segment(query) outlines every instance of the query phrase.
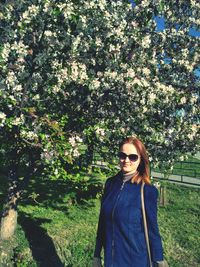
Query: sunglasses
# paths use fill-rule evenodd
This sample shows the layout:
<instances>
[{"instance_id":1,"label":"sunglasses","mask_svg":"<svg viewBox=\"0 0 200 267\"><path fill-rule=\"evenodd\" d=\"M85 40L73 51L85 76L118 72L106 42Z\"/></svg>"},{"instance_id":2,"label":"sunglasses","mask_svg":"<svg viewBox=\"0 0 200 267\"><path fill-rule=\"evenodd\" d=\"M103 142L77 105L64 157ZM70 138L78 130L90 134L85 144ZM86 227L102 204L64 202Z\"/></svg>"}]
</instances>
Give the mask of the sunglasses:
<instances>
[{"instance_id":1,"label":"sunglasses","mask_svg":"<svg viewBox=\"0 0 200 267\"><path fill-rule=\"evenodd\" d=\"M119 152L118 155L120 160L126 160L127 156L129 159L129 160L134 162L138 160L139 156L136 154L132 154L128 155L123 152Z\"/></svg>"}]
</instances>

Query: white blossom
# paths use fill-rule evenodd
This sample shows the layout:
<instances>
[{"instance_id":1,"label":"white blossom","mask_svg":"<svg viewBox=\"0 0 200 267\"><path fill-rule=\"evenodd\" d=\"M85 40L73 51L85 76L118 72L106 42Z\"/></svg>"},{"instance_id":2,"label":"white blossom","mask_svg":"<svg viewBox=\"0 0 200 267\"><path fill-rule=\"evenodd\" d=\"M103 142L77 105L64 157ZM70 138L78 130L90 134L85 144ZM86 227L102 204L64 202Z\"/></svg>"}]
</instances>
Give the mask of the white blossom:
<instances>
[{"instance_id":1,"label":"white blossom","mask_svg":"<svg viewBox=\"0 0 200 267\"><path fill-rule=\"evenodd\" d=\"M54 175L57 176L58 174L59 173L57 167L54 171Z\"/></svg>"},{"instance_id":2,"label":"white blossom","mask_svg":"<svg viewBox=\"0 0 200 267\"><path fill-rule=\"evenodd\" d=\"M145 67L145 68L142 69L143 73L147 76L149 76L151 72L150 71L149 69Z\"/></svg>"},{"instance_id":3,"label":"white blossom","mask_svg":"<svg viewBox=\"0 0 200 267\"><path fill-rule=\"evenodd\" d=\"M196 16L200 5L193 0L182 10L176 5L172 7L166 3L156 8L159 16L163 17L168 22L160 33L155 28L155 17L150 13L156 3L149 0L136 1L134 8L125 2L100 0L83 1L78 5L73 1L51 1L47 0L35 5L28 1L25 5L18 7L13 0L12 4L6 3L0 14L4 21L0 58L1 77L0 82L0 106L3 107L0 113L0 127L6 125L5 132L9 127L24 126L20 134L22 146L42 139L42 151L41 158L54 164L61 163L57 158L66 156L65 160L71 160L81 154L82 138L88 135L88 125L97 125L93 128L99 143L106 140L108 144L111 137L115 142L115 134L126 134L138 131L152 149L154 157L153 163L163 157L175 158L175 151L171 148L182 140L186 140L184 150L181 145L179 153L195 149L198 132L190 126L196 118L199 111L199 97L196 85L195 77L199 61L199 43L197 37L190 35L190 29L200 24L200 19ZM61 153L58 148L61 139L65 140L67 149ZM80 130L71 119L81 120ZM59 127L53 130L52 124L54 120L58 121ZM52 170L58 170L52 175L59 175L59 167L55 166ZM83 106L83 102L92 96L92 100ZM66 110L66 119L62 120L61 115ZM159 152L162 146L164 156L160 156ZM34 111L32 116L27 115L32 108ZM182 114L178 112L180 105L183 110ZM186 14L189 9L190 15L186 20ZM24 117L18 116L21 111ZM73 124L73 130L68 128ZM179 28L173 25L182 25ZM173 45L175 41L177 50ZM59 139L57 144L56 134ZM69 104L72 108L66 108ZM187 90L182 89L183 85ZM79 113L82 108L83 112Z\"/></svg>"},{"instance_id":4,"label":"white blossom","mask_svg":"<svg viewBox=\"0 0 200 267\"><path fill-rule=\"evenodd\" d=\"M100 82L98 79L95 79L91 81L91 87L95 89L98 89L99 88L101 83Z\"/></svg>"},{"instance_id":5,"label":"white blossom","mask_svg":"<svg viewBox=\"0 0 200 267\"><path fill-rule=\"evenodd\" d=\"M5 43L3 46L3 48L1 54L2 60L4 60L4 62L7 62L10 51L10 47L11 47L10 43Z\"/></svg>"},{"instance_id":6,"label":"white blossom","mask_svg":"<svg viewBox=\"0 0 200 267\"><path fill-rule=\"evenodd\" d=\"M135 74L136 75L134 70L130 68L127 70L127 74L126 74L128 78L135 78Z\"/></svg>"},{"instance_id":7,"label":"white blossom","mask_svg":"<svg viewBox=\"0 0 200 267\"><path fill-rule=\"evenodd\" d=\"M152 104L155 100L156 98L156 95L153 93L150 93L149 95L149 99Z\"/></svg>"},{"instance_id":8,"label":"white blossom","mask_svg":"<svg viewBox=\"0 0 200 267\"><path fill-rule=\"evenodd\" d=\"M28 140L33 141L38 138L38 135L32 131L29 131L21 130L20 135L21 137Z\"/></svg>"},{"instance_id":9,"label":"white blossom","mask_svg":"<svg viewBox=\"0 0 200 267\"><path fill-rule=\"evenodd\" d=\"M46 30L44 33L44 35L48 37L55 36L55 33L49 30Z\"/></svg>"},{"instance_id":10,"label":"white blossom","mask_svg":"<svg viewBox=\"0 0 200 267\"><path fill-rule=\"evenodd\" d=\"M101 128L97 128L96 131L97 134L101 136L105 136L105 129Z\"/></svg>"},{"instance_id":11,"label":"white blossom","mask_svg":"<svg viewBox=\"0 0 200 267\"><path fill-rule=\"evenodd\" d=\"M20 117L16 117L12 122L12 126L13 125L17 126L23 124L24 122L24 115L22 114L21 113Z\"/></svg>"},{"instance_id":12,"label":"white blossom","mask_svg":"<svg viewBox=\"0 0 200 267\"><path fill-rule=\"evenodd\" d=\"M0 112L0 127L4 126L4 125L6 118L6 114L4 112Z\"/></svg>"},{"instance_id":13,"label":"white blossom","mask_svg":"<svg viewBox=\"0 0 200 267\"><path fill-rule=\"evenodd\" d=\"M81 143L83 142L83 139L79 136L77 135L75 136L76 142Z\"/></svg>"},{"instance_id":14,"label":"white blossom","mask_svg":"<svg viewBox=\"0 0 200 267\"><path fill-rule=\"evenodd\" d=\"M185 104L187 100L187 99L184 95L180 100L181 105L182 104Z\"/></svg>"},{"instance_id":15,"label":"white blossom","mask_svg":"<svg viewBox=\"0 0 200 267\"><path fill-rule=\"evenodd\" d=\"M76 146L76 138L73 136L68 139L70 140L68 140L72 147Z\"/></svg>"},{"instance_id":16,"label":"white blossom","mask_svg":"<svg viewBox=\"0 0 200 267\"><path fill-rule=\"evenodd\" d=\"M74 157L78 157L80 154L80 153L76 147L74 150L73 148L73 155Z\"/></svg>"},{"instance_id":17,"label":"white blossom","mask_svg":"<svg viewBox=\"0 0 200 267\"><path fill-rule=\"evenodd\" d=\"M38 94L37 94L31 99L35 100L39 100L40 99L40 95Z\"/></svg>"},{"instance_id":18,"label":"white blossom","mask_svg":"<svg viewBox=\"0 0 200 267\"><path fill-rule=\"evenodd\" d=\"M151 43L151 37L148 35L146 35L143 39L141 44L143 48L149 48Z\"/></svg>"},{"instance_id":19,"label":"white blossom","mask_svg":"<svg viewBox=\"0 0 200 267\"><path fill-rule=\"evenodd\" d=\"M54 156L54 152L50 150L49 150L46 148L44 148L43 151L40 156L41 157L41 161L42 160L52 161Z\"/></svg>"},{"instance_id":20,"label":"white blossom","mask_svg":"<svg viewBox=\"0 0 200 267\"><path fill-rule=\"evenodd\" d=\"M21 84L17 84L19 85L15 85L13 88L14 93L15 92L19 92L23 90L21 89L23 89Z\"/></svg>"},{"instance_id":21,"label":"white blossom","mask_svg":"<svg viewBox=\"0 0 200 267\"><path fill-rule=\"evenodd\" d=\"M73 62L71 66L71 72L72 70L71 76L72 80L76 81L78 79L79 75L79 71L77 63Z\"/></svg>"}]
</instances>

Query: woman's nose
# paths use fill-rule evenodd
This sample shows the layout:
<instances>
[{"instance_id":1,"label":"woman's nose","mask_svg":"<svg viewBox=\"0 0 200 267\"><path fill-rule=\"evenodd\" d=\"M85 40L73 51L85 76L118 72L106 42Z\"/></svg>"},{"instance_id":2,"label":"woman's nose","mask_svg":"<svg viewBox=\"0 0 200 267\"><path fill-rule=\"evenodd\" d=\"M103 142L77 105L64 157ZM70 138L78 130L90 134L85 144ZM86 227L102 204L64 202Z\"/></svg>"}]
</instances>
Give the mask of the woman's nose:
<instances>
[{"instance_id":1,"label":"woman's nose","mask_svg":"<svg viewBox=\"0 0 200 267\"><path fill-rule=\"evenodd\" d=\"M129 162L129 157L127 156L126 155L125 162Z\"/></svg>"}]
</instances>

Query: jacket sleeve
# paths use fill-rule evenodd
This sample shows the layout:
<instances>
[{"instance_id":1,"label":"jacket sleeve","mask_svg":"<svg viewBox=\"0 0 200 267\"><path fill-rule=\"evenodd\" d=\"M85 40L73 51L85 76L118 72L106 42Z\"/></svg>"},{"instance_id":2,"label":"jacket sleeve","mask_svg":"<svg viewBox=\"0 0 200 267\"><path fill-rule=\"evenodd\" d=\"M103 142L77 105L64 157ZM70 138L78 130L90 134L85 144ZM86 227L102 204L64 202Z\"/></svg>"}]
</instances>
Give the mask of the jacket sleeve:
<instances>
[{"instance_id":1,"label":"jacket sleeve","mask_svg":"<svg viewBox=\"0 0 200 267\"><path fill-rule=\"evenodd\" d=\"M149 186L149 185L144 187L144 192L145 206L147 221L149 237L150 246L152 261L154 262L163 260L163 250L161 238L158 227L157 216L157 205L158 191L156 187L154 186Z\"/></svg>"},{"instance_id":2,"label":"jacket sleeve","mask_svg":"<svg viewBox=\"0 0 200 267\"><path fill-rule=\"evenodd\" d=\"M102 247L104 246L105 240L105 226L103 221L102 210L102 204L109 186L110 186L111 182L109 177L106 182L105 184L104 191L101 202L101 206L100 211L98 225L96 238L96 242L94 254L94 257L96 257L100 258L101 254Z\"/></svg>"}]
</instances>

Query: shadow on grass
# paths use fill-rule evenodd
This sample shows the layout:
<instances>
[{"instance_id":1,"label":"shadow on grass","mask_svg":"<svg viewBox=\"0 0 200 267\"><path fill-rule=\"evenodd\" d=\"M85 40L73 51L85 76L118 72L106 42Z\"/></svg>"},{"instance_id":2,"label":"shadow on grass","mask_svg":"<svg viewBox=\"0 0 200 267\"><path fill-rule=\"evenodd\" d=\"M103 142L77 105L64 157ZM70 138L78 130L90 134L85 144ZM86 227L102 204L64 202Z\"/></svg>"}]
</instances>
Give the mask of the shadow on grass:
<instances>
[{"instance_id":1,"label":"shadow on grass","mask_svg":"<svg viewBox=\"0 0 200 267\"><path fill-rule=\"evenodd\" d=\"M23 213L20 213L19 216L18 223L20 224L24 231L27 240L28 240L30 248L32 252L32 255L34 259L40 267L64 267L56 252L56 250L53 242L51 238L51 237L48 236L47 231L40 225L43 223L50 221L50 220L42 218L35 218L33 219L27 215Z\"/></svg>"},{"instance_id":2,"label":"shadow on grass","mask_svg":"<svg viewBox=\"0 0 200 267\"><path fill-rule=\"evenodd\" d=\"M31 181L26 191L21 202L22 206L24 204L38 205L45 207L50 207L54 209L59 210L63 212L68 215L68 206L75 204L83 204L86 209L87 206L87 200L95 198L98 193L102 192L103 185L102 181L95 180L94 178L89 181L83 181L77 182L68 180L50 180L43 178L37 179ZM32 197L32 192L34 194Z\"/></svg>"}]
</instances>

